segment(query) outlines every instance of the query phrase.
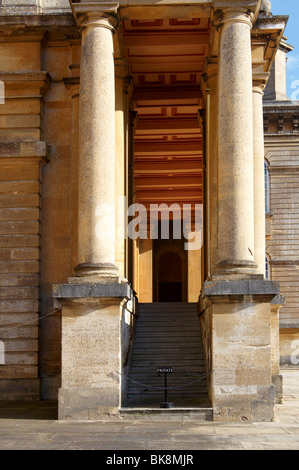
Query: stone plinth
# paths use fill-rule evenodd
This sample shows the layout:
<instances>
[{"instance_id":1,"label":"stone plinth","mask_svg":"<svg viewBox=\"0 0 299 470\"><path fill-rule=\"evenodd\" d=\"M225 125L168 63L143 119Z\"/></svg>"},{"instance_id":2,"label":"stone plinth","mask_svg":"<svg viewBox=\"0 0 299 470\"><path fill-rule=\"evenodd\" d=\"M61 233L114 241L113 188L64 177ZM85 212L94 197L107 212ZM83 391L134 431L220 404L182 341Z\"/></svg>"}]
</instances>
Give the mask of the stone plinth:
<instances>
[{"instance_id":1,"label":"stone plinth","mask_svg":"<svg viewBox=\"0 0 299 470\"><path fill-rule=\"evenodd\" d=\"M79 283L58 285L53 287L53 296L61 301L62 307L62 374L61 387L59 391L59 419L88 420L101 419L105 416L118 413L121 403L121 391L126 392L121 375L126 366L128 354L130 335L127 330L133 326L133 316L131 307L132 299L132 293L128 283L95 284ZM122 335L126 340L126 345L122 344Z\"/></svg>"},{"instance_id":2,"label":"stone plinth","mask_svg":"<svg viewBox=\"0 0 299 470\"><path fill-rule=\"evenodd\" d=\"M273 340L271 325L273 326L271 301L279 294L279 284L269 281L259 280L245 281L222 281L205 283L199 303L202 323L205 327L205 335L204 340L209 368L214 372L210 375L209 392L213 408L214 420L245 421L270 421L274 420L275 388L273 377L273 358L271 354L271 347Z\"/></svg>"}]
</instances>

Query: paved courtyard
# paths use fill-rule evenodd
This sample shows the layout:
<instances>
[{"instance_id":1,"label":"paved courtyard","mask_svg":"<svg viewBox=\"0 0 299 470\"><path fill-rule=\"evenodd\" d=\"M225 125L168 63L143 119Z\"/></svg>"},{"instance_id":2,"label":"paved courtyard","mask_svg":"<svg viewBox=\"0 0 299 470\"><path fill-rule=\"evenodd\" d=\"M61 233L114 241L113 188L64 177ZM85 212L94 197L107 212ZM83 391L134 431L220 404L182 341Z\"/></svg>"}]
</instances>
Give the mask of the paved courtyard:
<instances>
[{"instance_id":1,"label":"paved courtyard","mask_svg":"<svg viewBox=\"0 0 299 470\"><path fill-rule=\"evenodd\" d=\"M162 450L175 451L218 450L299 450L299 369L293 370L288 369L281 372L284 378L284 403L276 406L275 422L267 423L231 423L197 422L193 420L157 420L153 421L147 418L130 418L97 422L73 422L57 420L57 404L50 402L28 403L12 403L8 406L0 401L0 450L101 450L112 451L111 456L118 451L139 451L143 450L152 451ZM135 452L131 455L139 455Z\"/></svg>"}]
</instances>

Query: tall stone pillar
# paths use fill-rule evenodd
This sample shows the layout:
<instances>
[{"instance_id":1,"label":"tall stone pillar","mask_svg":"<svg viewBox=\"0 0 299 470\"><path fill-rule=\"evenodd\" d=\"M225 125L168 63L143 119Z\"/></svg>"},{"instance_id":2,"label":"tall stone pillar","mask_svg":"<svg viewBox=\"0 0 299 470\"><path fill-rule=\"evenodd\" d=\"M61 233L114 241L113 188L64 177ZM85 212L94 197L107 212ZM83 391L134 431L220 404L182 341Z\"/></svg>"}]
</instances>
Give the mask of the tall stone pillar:
<instances>
[{"instance_id":1,"label":"tall stone pillar","mask_svg":"<svg viewBox=\"0 0 299 470\"><path fill-rule=\"evenodd\" d=\"M264 170L264 137L263 114L263 102L264 88L267 82L268 74L254 74L253 79L253 151L254 173L254 245L255 261L257 265L257 272L265 277L265 193Z\"/></svg>"},{"instance_id":2,"label":"tall stone pillar","mask_svg":"<svg viewBox=\"0 0 299 470\"><path fill-rule=\"evenodd\" d=\"M117 276L117 268L115 264L115 95L113 45L113 32L116 21L115 16L98 11L93 11L79 17L82 30L81 72L80 87L79 155L79 196L78 219L79 226L78 235L78 257L79 263L75 269L78 276L96 276L100 278L112 278Z\"/></svg>"},{"instance_id":3,"label":"tall stone pillar","mask_svg":"<svg viewBox=\"0 0 299 470\"><path fill-rule=\"evenodd\" d=\"M58 401L59 419L93 420L117 413L125 398L128 360L134 320L134 296L131 288L125 279L118 278L115 262L115 202L115 140L115 110L114 51L113 30L117 20L117 3L80 3L74 2L72 6L78 24L81 28L82 36L80 83L78 178L78 264L75 268L76 276L68 278L68 283L53 285L53 296L62 303L62 327L61 387L59 391ZM118 155L122 161L124 143L122 138L118 143ZM117 128L122 129L122 115Z\"/></svg>"},{"instance_id":4,"label":"tall stone pillar","mask_svg":"<svg viewBox=\"0 0 299 470\"><path fill-rule=\"evenodd\" d=\"M257 268L254 259L254 217L253 194L253 146L252 89L251 40L250 31L252 26L250 14L244 9L235 10L226 7L223 14L220 37L219 54L219 154L218 167L219 173L218 198L218 239L218 271L225 274L232 273L253 274Z\"/></svg>"},{"instance_id":5,"label":"tall stone pillar","mask_svg":"<svg viewBox=\"0 0 299 470\"><path fill-rule=\"evenodd\" d=\"M214 413L214 420L249 421L271 421L274 417L274 409L277 379L273 365L272 349L275 339L271 333L271 325L275 319L272 313L279 299L279 283L264 280L264 276L258 266L263 261L255 256L255 248L261 253L263 244L262 223L258 227L255 235L255 224L260 215L262 196L262 184L259 168L262 150L260 95L253 96L251 45L251 13L241 8L226 8L227 2L215 2L216 6L224 5L222 12L218 12L218 18L222 15L219 26L218 89L218 166L214 169L211 161L210 170L214 176L209 178L211 187L217 193L218 211L214 207L213 196L209 199L210 233L210 250L217 251L217 257L211 251L211 276L204 282L199 303L199 312L202 329L208 376L208 389ZM258 115L253 118L253 106ZM258 134L253 136L253 125ZM214 148L211 142L210 151Z\"/></svg>"}]
</instances>

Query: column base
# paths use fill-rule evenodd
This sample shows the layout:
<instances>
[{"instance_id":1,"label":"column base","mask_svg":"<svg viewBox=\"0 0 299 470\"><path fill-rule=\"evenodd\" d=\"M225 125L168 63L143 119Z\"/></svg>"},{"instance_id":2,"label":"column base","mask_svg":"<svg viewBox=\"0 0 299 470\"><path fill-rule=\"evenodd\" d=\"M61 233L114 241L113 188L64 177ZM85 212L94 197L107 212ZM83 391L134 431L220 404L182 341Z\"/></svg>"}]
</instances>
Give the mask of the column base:
<instances>
[{"instance_id":1,"label":"column base","mask_svg":"<svg viewBox=\"0 0 299 470\"><path fill-rule=\"evenodd\" d=\"M118 277L118 268L115 264L111 263L81 263L74 268L77 277L84 278L89 277L97 279L104 279L113 281L117 281Z\"/></svg>"},{"instance_id":2,"label":"column base","mask_svg":"<svg viewBox=\"0 0 299 470\"><path fill-rule=\"evenodd\" d=\"M216 266L216 274L222 275L239 274L249 275L249 276L253 275L257 275L257 271L258 265L254 261L244 260L225 260L220 262Z\"/></svg>"},{"instance_id":3,"label":"column base","mask_svg":"<svg viewBox=\"0 0 299 470\"><path fill-rule=\"evenodd\" d=\"M279 292L279 284L274 282L262 280L205 281L199 302L199 311L203 333L204 346L208 368L214 372L209 377L208 389L215 421L261 421L273 421L276 391L273 382L273 363L271 346L272 342L271 333L271 302Z\"/></svg>"}]
</instances>

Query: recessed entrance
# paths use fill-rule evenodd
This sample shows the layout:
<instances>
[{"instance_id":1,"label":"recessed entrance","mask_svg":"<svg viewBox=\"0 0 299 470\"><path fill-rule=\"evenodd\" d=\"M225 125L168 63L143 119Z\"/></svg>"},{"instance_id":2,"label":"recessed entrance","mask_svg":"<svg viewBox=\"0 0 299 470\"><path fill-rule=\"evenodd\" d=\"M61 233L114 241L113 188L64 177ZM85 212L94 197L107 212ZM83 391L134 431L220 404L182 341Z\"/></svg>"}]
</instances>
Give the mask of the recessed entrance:
<instances>
[{"instance_id":1,"label":"recessed entrance","mask_svg":"<svg viewBox=\"0 0 299 470\"><path fill-rule=\"evenodd\" d=\"M177 253L169 251L160 256L158 263L158 271L157 275L158 279L158 302L182 302L182 289L183 285L182 280L182 261L180 257Z\"/></svg>"},{"instance_id":2,"label":"recessed entrance","mask_svg":"<svg viewBox=\"0 0 299 470\"><path fill-rule=\"evenodd\" d=\"M149 215L152 205L177 206L178 212L172 218L183 221L183 205L195 206L203 203L203 131L201 124L200 112L204 107L202 88L202 78L208 49L210 33L210 22L208 18L161 18L154 19L127 19L123 21L123 35L133 88L132 97L130 102L133 120L130 127L135 130L132 139L132 201L144 206ZM133 284L140 302L187 302L198 297L201 288L200 281L201 271L200 250L189 252L184 249L184 237L180 240L162 240L150 239L151 228L148 217L148 238L136 241L133 250Z\"/></svg>"},{"instance_id":3,"label":"recessed entrance","mask_svg":"<svg viewBox=\"0 0 299 470\"><path fill-rule=\"evenodd\" d=\"M187 285L188 279L187 270L188 272L187 265L188 261L187 257L187 253L184 249L184 244L183 239L179 239L175 240L171 238L168 240L154 240L153 247L153 302L187 302Z\"/></svg>"}]
</instances>

